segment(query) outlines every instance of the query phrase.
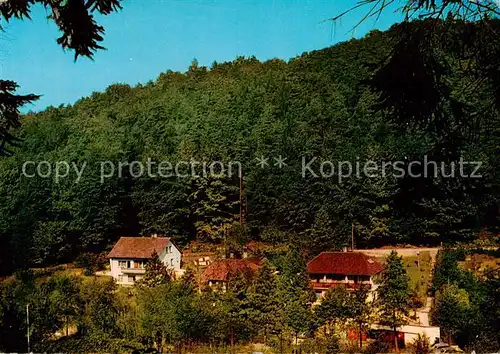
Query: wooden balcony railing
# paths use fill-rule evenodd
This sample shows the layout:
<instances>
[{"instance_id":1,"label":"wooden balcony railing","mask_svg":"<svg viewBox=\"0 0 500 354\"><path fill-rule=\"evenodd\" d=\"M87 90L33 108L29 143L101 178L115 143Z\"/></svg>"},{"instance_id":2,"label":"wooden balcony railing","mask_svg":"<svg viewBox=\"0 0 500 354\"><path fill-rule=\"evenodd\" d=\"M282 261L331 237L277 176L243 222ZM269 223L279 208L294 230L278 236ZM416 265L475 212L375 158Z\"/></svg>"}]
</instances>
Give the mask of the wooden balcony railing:
<instances>
[{"instance_id":1,"label":"wooden balcony railing","mask_svg":"<svg viewBox=\"0 0 500 354\"><path fill-rule=\"evenodd\" d=\"M343 287L349 290L356 290L362 287L367 289L370 290L372 286L371 284L356 283L334 282L311 282L313 289L328 289L332 288Z\"/></svg>"},{"instance_id":2,"label":"wooden balcony railing","mask_svg":"<svg viewBox=\"0 0 500 354\"><path fill-rule=\"evenodd\" d=\"M146 270L145 268L136 268L120 267L122 273L135 274L144 274Z\"/></svg>"}]
</instances>

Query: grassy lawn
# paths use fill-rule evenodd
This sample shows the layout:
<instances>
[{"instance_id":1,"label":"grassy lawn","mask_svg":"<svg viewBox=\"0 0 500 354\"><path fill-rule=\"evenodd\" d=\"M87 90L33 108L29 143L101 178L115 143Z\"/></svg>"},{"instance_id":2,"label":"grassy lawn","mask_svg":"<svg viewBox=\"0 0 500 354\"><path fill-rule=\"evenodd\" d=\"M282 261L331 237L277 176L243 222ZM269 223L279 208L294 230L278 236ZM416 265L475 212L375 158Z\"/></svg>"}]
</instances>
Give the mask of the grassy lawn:
<instances>
[{"instance_id":1,"label":"grassy lawn","mask_svg":"<svg viewBox=\"0 0 500 354\"><path fill-rule=\"evenodd\" d=\"M46 281L49 277L58 276L62 276L77 277L82 279L83 283L90 283L95 280L99 282L105 282L110 281L111 277L100 275L84 275L84 268L77 267L72 264L65 264L57 266L44 268L40 268L32 269L38 277L38 281Z\"/></svg>"},{"instance_id":2,"label":"grassy lawn","mask_svg":"<svg viewBox=\"0 0 500 354\"><path fill-rule=\"evenodd\" d=\"M410 287L413 289L417 289L418 296L424 299L426 298L430 280L432 269L430 252L426 251L421 252L419 257L417 256L411 256L403 258L407 273L410 279Z\"/></svg>"},{"instance_id":3,"label":"grassy lawn","mask_svg":"<svg viewBox=\"0 0 500 354\"><path fill-rule=\"evenodd\" d=\"M94 280L101 282L105 282L109 281L112 277L101 275L84 275L84 271L82 268L76 267L71 264L65 264L57 266L42 268L31 268L38 281L46 281L49 277L56 276L73 276L81 278L85 282L90 282ZM7 276L0 278L0 284L7 282L14 281L17 277L13 274L14 275Z\"/></svg>"}]
</instances>

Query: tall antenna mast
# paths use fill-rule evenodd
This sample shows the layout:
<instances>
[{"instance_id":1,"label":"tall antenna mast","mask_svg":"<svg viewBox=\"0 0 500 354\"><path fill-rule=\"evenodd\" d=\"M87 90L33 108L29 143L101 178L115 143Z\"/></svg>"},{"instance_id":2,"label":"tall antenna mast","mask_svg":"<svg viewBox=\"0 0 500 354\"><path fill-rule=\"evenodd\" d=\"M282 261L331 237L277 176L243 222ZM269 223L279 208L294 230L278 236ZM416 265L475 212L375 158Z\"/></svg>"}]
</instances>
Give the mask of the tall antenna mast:
<instances>
[{"instance_id":1,"label":"tall antenna mast","mask_svg":"<svg viewBox=\"0 0 500 354\"><path fill-rule=\"evenodd\" d=\"M354 251L354 223L352 223L351 241L351 251Z\"/></svg>"},{"instance_id":2,"label":"tall antenna mast","mask_svg":"<svg viewBox=\"0 0 500 354\"><path fill-rule=\"evenodd\" d=\"M30 353L31 352L30 347L30 330L29 325L30 327L29 318L29 303L27 303L26 306L26 313L27 331L27 345L28 353Z\"/></svg>"},{"instance_id":3,"label":"tall antenna mast","mask_svg":"<svg viewBox=\"0 0 500 354\"><path fill-rule=\"evenodd\" d=\"M241 170L239 178L239 185L240 189L239 190L239 200L240 216L239 214L240 221L240 225L243 225L243 206L242 202L243 184L243 173Z\"/></svg>"}]
</instances>

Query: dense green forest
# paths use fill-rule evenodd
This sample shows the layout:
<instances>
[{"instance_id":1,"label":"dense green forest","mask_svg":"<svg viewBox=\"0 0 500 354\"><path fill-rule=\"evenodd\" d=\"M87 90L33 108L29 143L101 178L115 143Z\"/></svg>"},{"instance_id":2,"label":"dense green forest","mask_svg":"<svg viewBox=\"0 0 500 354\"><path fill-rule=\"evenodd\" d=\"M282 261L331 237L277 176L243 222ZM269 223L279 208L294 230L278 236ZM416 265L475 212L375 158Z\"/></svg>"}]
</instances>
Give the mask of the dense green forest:
<instances>
[{"instance_id":1,"label":"dense green forest","mask_svg":"<svg viewBox=\"0 0 500 354\"><path fill-rule=\"evenodd\" d=\"M277 59L261 62L254 58L237 58L232 62L212 64L210 68L200 67L195 60L185 73L166 71L153 81L134 87L117 83L74 104L25 115L20 129L13 134L21 139L13 154L0 160L0 270L7 272L20 267L42 265L71 260L82 251L102 251L121 235L147 235L155 233L174 236L180 245L194 239L216 242L231 240L258 239L275 243L293 242L308 249L311 254L323 250L340 248L350 243L351 225L355 228L357 248L400 243L431 244L472 240L483 230L496 232L499 222L500 125L495 93L485 84L475 80L472 61L456 57L457 34L466 29L481 32L481 25L449 20L441 33L439 51L434 53L443 71L429 79L439 90L433 91L413 73L421 68L415 63L390 56L397 41L398 26L386 32L373 31L363 38L304 54L287 62ZM339 180L338 170L329 178L301 174L303 161L316 158L313 168L318 171L321 161L377 162L400 161L406 169L412 161L424 161L424 157L446 165L447 171L461 160L481 161L480 178L460 177L446 178L432 170L427 177L394 176L390 173L373 177L362 175ZM109 161L113 163L139 161L146 165L148 161L240 162L243 167L243 208L244 228L239 226L239 177L135 177L127 167L122 174L101 179L101 162ZM408 105L426 101L439 109L422 122L394 106L386 108L387 97L380 93L380 85L386 93L404 81L414 96L402 97ZM85 168L79 180L73 168L66 178L25 177L22 172L25 161L57 163L63 161ZM401 76L384 76L379 64L398 59ZM285 156L287 167L274 166L274 157ZM256 159L263 156L270 159L268 168L260 168ZM426 22L415 21L404 26L426 27ZM490 21L490 26L498 26L498 21ZM29 173L34 173L35 167L30 164Z\"/></svg>"}]
</instances>

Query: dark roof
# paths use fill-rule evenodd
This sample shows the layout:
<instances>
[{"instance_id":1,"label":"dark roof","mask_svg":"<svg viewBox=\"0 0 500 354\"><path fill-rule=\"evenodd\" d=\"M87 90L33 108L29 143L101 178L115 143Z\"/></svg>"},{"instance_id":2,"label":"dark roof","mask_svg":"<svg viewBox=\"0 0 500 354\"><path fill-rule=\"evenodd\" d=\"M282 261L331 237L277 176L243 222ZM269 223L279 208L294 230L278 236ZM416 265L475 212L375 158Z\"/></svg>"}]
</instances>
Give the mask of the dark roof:
<instances>
[{"instance_id":1,"label":"dark roof","mask_svg":"<svg viewBox=\"0 0 500 354\"><path fill-rule=\"evenodd\" d=\"M155 251L158 255L165 249L170 239L167 237L121 237L108 255L108 258L128 258L149 259Z\"/></svg>"},{"instance_id":2,"label":"dark roof","mask_svg":"<svg viewBox=\"0 0 500 354\"><path fill-rule=\"evenodd\" d=\"M205 270L203 274L202 280L203 282L212 281L227 281L230 275L234 274L237 272L252 272L256 271L260 267L256 263L246 259L234 259L230 258L228 259L222 259L216 260L209 265Z\"/></svg>"},{"instance_id":3,"label":"dark roof","mask_svg":"<svg viewBox=\"0 0 500 354\"><path fill-rule=\"evenodd\" d=\"M353 275L374 275L380 272L384 269L384 266L382 265L373 258L362 253L354 252L322 252L307 264L307 271L311 274L330 274Z\"/></svg>"}]
</instances>

